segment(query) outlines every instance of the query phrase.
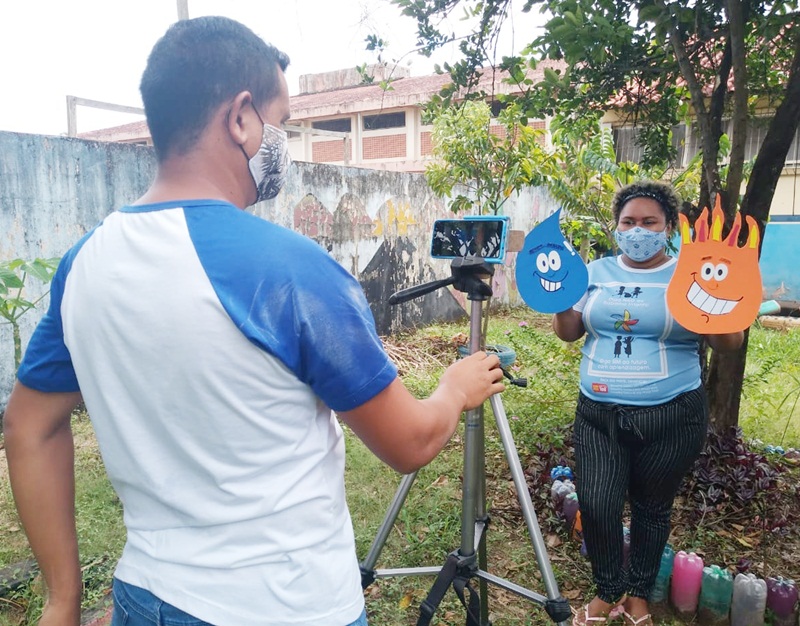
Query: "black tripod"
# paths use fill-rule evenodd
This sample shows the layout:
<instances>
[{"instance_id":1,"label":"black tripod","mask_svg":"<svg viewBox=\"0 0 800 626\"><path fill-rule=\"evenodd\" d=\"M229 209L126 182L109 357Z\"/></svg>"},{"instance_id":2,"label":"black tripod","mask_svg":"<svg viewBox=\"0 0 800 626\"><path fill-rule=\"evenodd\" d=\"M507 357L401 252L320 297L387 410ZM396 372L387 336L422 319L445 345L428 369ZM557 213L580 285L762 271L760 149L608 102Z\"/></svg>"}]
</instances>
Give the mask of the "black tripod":
<instances>
[{"instance_id":1,"label":"black tripod","mask_svg":"<svg viewBox=\"0 0 800 626\"><path fill-rule=\"evenodd\" d=\"M427 626L448 588L452 586L467 610L466 626L489 626L488 582L528 599L542 606L555 623L565 624L570 615L569 603L560 594L549 560L505 411L499 396L494 395L490 401L517 493L519 502L531 539L536 559L547 593L546 597L491 574L487 571L486 534L489 518L486 509L485 450L483 407L469 411L465 415L464 458L462 498L461 544L459 548L449 554L443 566L374 570L376 562L416 477L416 472L404 476L366 557L361 563L362 587L366 588L378 577L437 574L437 578L428 596L421 606L418 626ZM392 295L389 300L390 304L401 303L449 285L466 294L470 305L470 354L482 349L482 303L492 296L491 286L485 281L495 273L493 266L479 258L455 258L451 265L451 277L402 290ZM475 592L469 583L474 578L479 579L479 592ZM525 385L527 381L515 379L504 371L513 384Z\"/></svg>"}]
</instances>

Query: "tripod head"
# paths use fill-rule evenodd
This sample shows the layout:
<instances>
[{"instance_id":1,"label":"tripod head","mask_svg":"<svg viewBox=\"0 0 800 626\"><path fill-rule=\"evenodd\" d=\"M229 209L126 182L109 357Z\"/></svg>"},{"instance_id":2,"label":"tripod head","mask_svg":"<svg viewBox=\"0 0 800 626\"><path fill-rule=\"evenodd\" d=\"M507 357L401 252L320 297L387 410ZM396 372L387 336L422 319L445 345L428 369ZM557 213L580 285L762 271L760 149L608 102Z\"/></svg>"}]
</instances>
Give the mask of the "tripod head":
<instances>
[{"instance_id":1,"label":"tripod head","mask_svg":"<svg viewBox=\"0 0 800 626\"><path fill-rule=\"evenodd\" d=\"M394 293L389 298L389 304L394 305L411 300L446 286L453 285L456 290L466 293L469 300L481 301L488 300L493 293L490 285L483 280L494 275L494 267L479 257L461 257L451 260L451 278L438 280L404 289Z\"/></svg>"}]
</instances>

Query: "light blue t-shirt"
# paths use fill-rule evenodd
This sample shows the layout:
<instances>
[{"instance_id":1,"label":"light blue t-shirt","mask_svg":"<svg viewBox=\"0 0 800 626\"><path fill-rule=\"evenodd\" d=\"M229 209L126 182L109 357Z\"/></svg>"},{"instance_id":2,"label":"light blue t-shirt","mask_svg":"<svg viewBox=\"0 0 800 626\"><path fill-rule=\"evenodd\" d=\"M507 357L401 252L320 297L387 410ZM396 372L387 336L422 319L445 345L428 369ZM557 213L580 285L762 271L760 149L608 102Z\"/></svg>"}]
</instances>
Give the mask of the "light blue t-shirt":
<instances>
[{"instance_id":1,"label":"light blue t-shirt","mask_svg":"<svg viewBox=\"0 0 800 626\"><path fill-rule=\"evenodd\" d=\"M666 402L684 392L697 388L700 384L699 336L680 326L668 311L666 300L666 290L676 266L676 259L672 258L665 264L653 269L635 269L624 265L620 257L605 257L589 264L589 285L586 295L574 308L582 313L587 336L582 349L583 356L580 369L580 388L586 396L601 402L635 405L651 405Z\"/></svg>"}]
</instances>

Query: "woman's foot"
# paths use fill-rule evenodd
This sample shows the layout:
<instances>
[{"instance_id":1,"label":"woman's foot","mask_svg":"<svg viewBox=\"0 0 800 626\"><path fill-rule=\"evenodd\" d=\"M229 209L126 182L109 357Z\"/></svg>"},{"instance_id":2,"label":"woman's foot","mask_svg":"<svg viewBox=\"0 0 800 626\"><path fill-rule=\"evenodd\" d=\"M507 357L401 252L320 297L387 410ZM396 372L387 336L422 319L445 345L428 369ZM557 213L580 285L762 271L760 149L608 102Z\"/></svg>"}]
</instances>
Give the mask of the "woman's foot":
<instances>
[{"instance_id":1,"label":"woman's foot","mask_svg":"<svg viewBox=\"0 0 800 626\"><path fill-rule=\"evenodd\" d=\"M648 605L646 599L630 596L622 603L623 609L623 618L628 626L653 626L653 621L649 611Z\"/></svg>"},{"instance_id":2,"label":"woman's foot","mask_svg":"<svg viewBox=\"0 0 800 626\"><path fill-rule=\"evenodd\" d=\"M609 616L616 607L620 606L624 599L614 603L608 603L602 600L598 597L594 597L591 602L577 611L573 610L574 616L572 622L572 626L590 626L595 625L599 626L607 621Z\"/></svg>"}]
</instances>

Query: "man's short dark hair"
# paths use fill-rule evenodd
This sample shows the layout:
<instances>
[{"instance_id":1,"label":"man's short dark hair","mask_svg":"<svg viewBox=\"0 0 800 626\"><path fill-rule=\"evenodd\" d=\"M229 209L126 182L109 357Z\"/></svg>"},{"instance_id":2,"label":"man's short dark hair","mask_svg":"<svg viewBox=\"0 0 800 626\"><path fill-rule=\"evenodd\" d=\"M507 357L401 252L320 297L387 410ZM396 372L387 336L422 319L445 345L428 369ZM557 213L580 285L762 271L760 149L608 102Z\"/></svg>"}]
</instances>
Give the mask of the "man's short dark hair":
<instances>
[{"instance_id":1,"label":"man's short dark hair","mask_svg":"<svg viewBox=\"0 0 800 626\"><path fill-rule=\"evenodd\" d=\"M646 197L658 201L664 213L667 225L671 226L673 230L677 228L679 208L681 204L680 200L671 186L663 182L645 180L627 185L618 190L612 202L612 211L615 223L619 222L620 214L625 204L632 199L639 197Z\"/></svg>"},{"instance_id":2,"label":"man's short dark hair","mask_svg":"<svg viewBox=\"0 0 800 626\"><path fill-rule=\"evenodd\" d=\"M179 21L172 25L151 51L140 84L140 88L147 121L157 156L160 161L173 154L183 154L193 147L214 113L221 104L245 90L251 91L256 107L265 104L277 96L279 68L284 72L289 62L288 56L263 40L243 24L225 17L212 16Z\"/></svg>"}]
</instances>

